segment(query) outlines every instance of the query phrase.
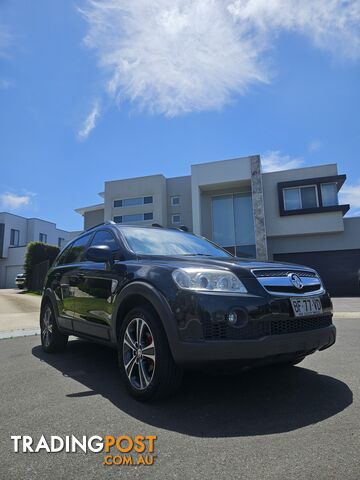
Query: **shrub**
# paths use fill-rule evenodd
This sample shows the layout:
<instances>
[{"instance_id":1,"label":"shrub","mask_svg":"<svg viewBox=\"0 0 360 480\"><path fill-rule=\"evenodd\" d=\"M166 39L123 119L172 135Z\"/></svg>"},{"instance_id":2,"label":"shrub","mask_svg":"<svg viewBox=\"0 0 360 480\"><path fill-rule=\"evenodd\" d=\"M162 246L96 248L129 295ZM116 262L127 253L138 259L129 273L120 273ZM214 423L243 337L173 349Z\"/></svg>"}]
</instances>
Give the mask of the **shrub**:
<instances>
[{"instance_id":1,"label":"shrub","mask_svg":"<svg viewBox=\"0 0 360 480\"><path fill-rule=\"evenodd\" d=\"M32 242L28 244L26 253L25 258L24 268L26 275L26 281L28 289L32 284L32 280L33 270L35 266L45 261L49 261L49 266L51 266L58 254L60 250L58 247L40 242Z\"/></svg>"}]
</instances>

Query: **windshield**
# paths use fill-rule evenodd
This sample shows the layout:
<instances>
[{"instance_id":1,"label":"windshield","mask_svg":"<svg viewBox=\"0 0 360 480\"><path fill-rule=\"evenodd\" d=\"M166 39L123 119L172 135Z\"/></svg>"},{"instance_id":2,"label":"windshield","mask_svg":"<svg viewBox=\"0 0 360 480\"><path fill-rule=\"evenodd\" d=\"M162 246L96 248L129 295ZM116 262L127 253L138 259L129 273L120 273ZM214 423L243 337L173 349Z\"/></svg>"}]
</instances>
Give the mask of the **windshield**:
<instances>
[{"instance_id":1,"label":"windshield","mask_svg":"<svg viewBox=\"0 0 360 480\"><path fill-rule=\"evenodd\" d=\"M138 255L152 255L171 256L175 255L192 256L204 256L227 257L232 256L225 251L202 238L197 237L194 235L176 230L125 227L121 227L121 231L128 243L130 248Z\"/></svg>"}]
</instances>

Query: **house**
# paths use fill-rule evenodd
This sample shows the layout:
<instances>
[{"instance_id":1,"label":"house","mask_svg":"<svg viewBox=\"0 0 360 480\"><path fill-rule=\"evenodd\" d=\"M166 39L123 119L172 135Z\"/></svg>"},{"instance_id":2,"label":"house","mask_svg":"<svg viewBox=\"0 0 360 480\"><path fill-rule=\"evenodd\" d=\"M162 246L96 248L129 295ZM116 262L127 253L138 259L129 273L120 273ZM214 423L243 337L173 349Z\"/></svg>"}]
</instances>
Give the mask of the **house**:
<instances>
[{"instance_id":1,"label":"house","mask_svg":"<svg viewBox=\"0 0 360 480\"><path fill-rule=\"evenodd\" d=\"M60 249L76 234L74 233L58 229L54 223L36 218L26 218L12 213L2 212L0 215L0 288L11 288L15 287L15 279L18 273L22 273L27 244L33 241L38 241L58 246Z\"/></svg>"},{"instance_id":2,"label":"house","mask_svg":"<svg viewBox=\"0 0 360 480\"><path fill-rule=\"evenodd\" d=\"M332 295L359 295L360 241L360 217L344 217L351 205L339 205L338 193L346 179L346 175L338 173L337 164L331 164L266 173L262 172L260 155L192 165L190 175L166 179L162 174L133 178L107 181L101 194L103 202L75 210L84 217L84 230L110 220L120 223L150 225L154 223L175 228L184 225L197 234L202 235L219 244L239 257L257 258L261 260L278 260L308 265L318 269Z\"/></svg>"}]
</instances>

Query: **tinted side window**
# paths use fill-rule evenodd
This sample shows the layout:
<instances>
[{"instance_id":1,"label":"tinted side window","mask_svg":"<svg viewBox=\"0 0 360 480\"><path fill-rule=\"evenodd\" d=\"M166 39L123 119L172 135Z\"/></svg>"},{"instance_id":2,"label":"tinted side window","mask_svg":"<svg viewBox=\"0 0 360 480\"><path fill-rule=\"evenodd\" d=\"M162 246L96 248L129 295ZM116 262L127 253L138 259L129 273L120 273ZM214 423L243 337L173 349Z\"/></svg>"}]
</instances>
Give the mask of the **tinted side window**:
<instances>
[{"instance_id":1,"label":"tinted side window","mask_svg":"<svg viewBox=\"0 0 360 480\"><path fill-rule=\"evenodd\" d=\"M72 263L76 263L80 261L88 243L91 236L91 234L82 237L75 241L70 247L70 249L68 255L67 255L65 260L67 264Z\"/></svg>"},{"instance_id":2,"label":"tinted side window","mask_svg":"<svg viewBox=\"0 0 360 480\"><path fill-rule=\"evenodd\" d=\"M65 264L68 262L66 262L71 246L68 246L61 254L58 259L56 263L56 266Z\"/></svg>"},{"instance_id":3,"label":"tinted side window","mask_svg":"<svg viewBox=\"0 0 360 480\"><path fill-rule=\"evenodd\" d=\"M119 247L115 238L111 232L105 230L101 230L96 232L90 246L94 246L105 245L109 246L112 251L117 250Z\"/></svg>"}]
</instances>

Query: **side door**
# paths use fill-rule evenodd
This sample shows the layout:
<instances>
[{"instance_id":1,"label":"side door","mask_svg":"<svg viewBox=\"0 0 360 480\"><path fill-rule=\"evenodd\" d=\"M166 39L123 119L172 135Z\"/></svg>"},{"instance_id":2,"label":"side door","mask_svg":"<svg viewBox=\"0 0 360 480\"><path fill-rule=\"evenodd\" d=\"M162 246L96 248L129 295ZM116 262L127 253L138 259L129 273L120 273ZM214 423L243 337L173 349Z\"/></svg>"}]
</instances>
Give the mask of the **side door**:
<instances>
[{"instance_id":1,"label":"side door","mask_svg":"<svg viewBox=\"0 0 360 480\"><path fill-rule=\"evenodd\" d=\"M71 243L61 254L50 274L51 287L55 295L58 313L58 322L60 326L68 330L72 330L72 320L74 312L74 299L70 287L72 266L67 263L71 251L72 245Z\"/></svg>"},{"instance_id":2,"label":"side door","mask_svg":"<svg viewBox=\"0 0 360 480\"><path fill-rule=\"evenodd\" d=\"M75 295L74 330L80 333L104 339L110 339L110 327L113 309L114 294L121 276L120 269L115 269L105 263L94 262L84 259L78 269L78 282ZM102 229L95 233L88 247L104 245L108 246L114 254L119 252L120 246L118 241L110 230Z\"/></svg>"}]
</instances>

